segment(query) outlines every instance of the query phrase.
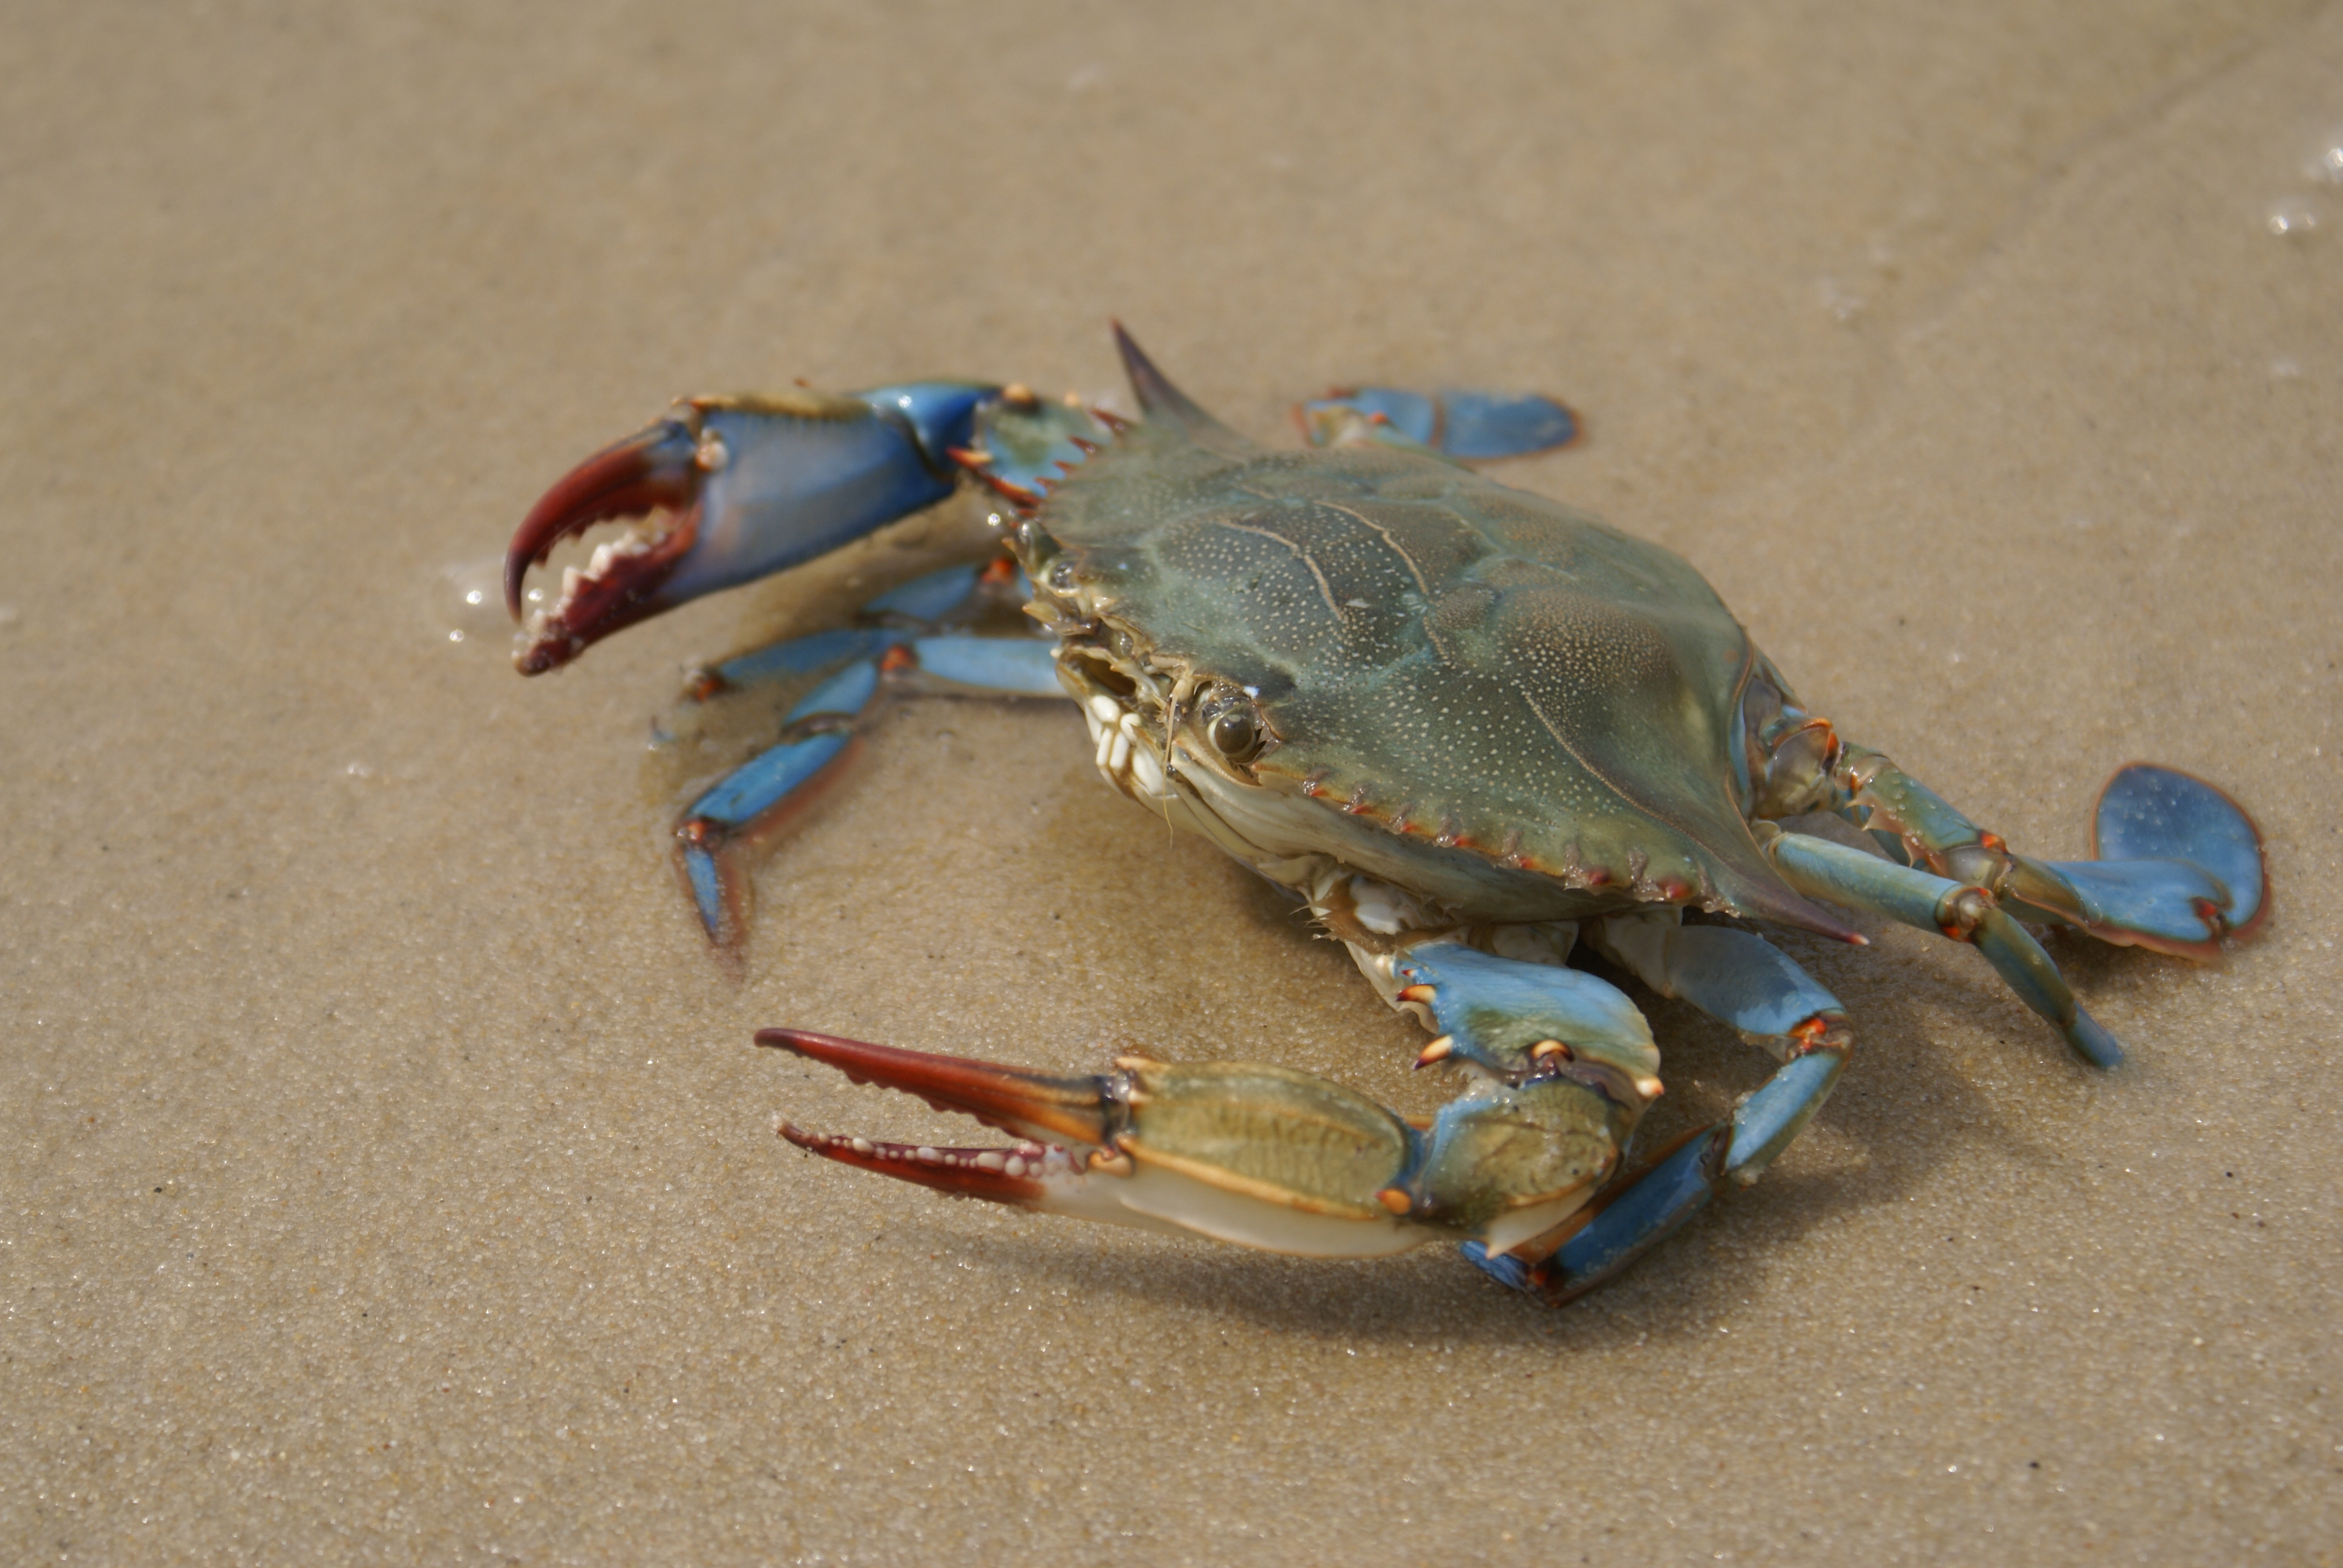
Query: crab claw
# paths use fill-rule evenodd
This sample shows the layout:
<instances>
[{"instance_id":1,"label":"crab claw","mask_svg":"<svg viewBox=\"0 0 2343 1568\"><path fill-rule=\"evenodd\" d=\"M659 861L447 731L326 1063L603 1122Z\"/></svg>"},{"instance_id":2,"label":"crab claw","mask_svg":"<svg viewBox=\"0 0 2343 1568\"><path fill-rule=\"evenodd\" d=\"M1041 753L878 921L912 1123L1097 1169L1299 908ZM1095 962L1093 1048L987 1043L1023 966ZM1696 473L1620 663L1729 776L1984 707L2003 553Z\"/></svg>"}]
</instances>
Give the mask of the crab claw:
<instances>
[{"instance_id":1,"label":"crab claw","mask_svg":"<svg viewBox=\"0 0 2343 1568\"><path fill-rule=\"evenodd\" d=\"M984 1123L1031 1140L1062 1139L1094 1149L1107 1145L1113 1083L1106 1076L1059 1077L952 1056L915 1051L790 1029L767 1029L757 1033L756 1043L766 1048L784 1049L840 1070L853 1082L900 1090L919 1096L936 1110L969 1115Z\"/></svg>"},{"instance_id":2,"label":"crab claw","mask_svg":"<svg viewBox=\"0 0 2343 1568\"><path fill-rule=\"evenodd\" d=\"M631 531L624 541L599 551L589 568L569 572L559 602L529 627L530 642L516 659L523 673L536 674L567 661L592 641L655 612L651 598L698 539L700 444L686 421L668 418L590 457L548 490L525 518L508 548L504 577L507 607L517 621L523 618L523 583L529 568L543 563L555 546L602 521L642 517L662 509L674 515L665 529Z\"/></svg>"},{"instance_id":3,"label":"crab claw","mask_svg":"<svg viewBox=\"0 0 2343 1568\"><path fill-rule=\"evenodd\" d=\"M766 1030L756 1037L759 1045L788 1050L835 1067L857 1083L876 1083L918 1094L937 1109L967 1113L1021 1139L1011 1148L939 1148L808 1132L784 1122L779 1134L796 1146L852 1166L911 1181L950 1194L1035 1208L1062 1207L1050 1200L1080 1192L1086 1161L1077 1146L1096 1147L1104 1141L1105 1079L1062 1079L950 1057L904 1050L789 1030Z\"/></svg>"},{"instance_id":4,"label":"crab claw","mask_svg":"<svg viewBox=\"0 0 2343 1568\"><path fill-rule=\"evenodd\" d=\"M524 579L558 544L607 520L639 520L624 537L599 546L588 566L567 571L557 602L528 622L516 664L530 675L567 663L598 639L677 605L809 560L946 498L956 485L950 450L967 442L975 408L997 394L989 385L929 381L844 397L810 393L689 399L645 430L589 457L547 492L524 520L508 547L504 579L508 610L522 618Z\"/></svg>"},{"instance_id":5,"label":"crab claw","mask_svg":"<svg viewBox=\"0 0 2343 1568\"><path fill-rule=\"evenodd\" d=\"M780 1128L781 1137L809 1152L944 1191L1066 1215L1192 1234L1294 1255L1353 1258L1389 1255L1437 1239L1477 1236L1500 1251L1550 1229L1583 1205L1614 1164L1619 1130L1614 1111L1584 1086L1556 1078L1479 1089L1448 1106L1425 1134L1371 1099L1325 1079L1273 1066L1228 1062L1172 1064L1125 1056L1106 1075L1067 1077L774 1028L756 1040L836 1067L855 1081L897 1089L1017 1135L1014 1148L940 1148Z\"/></svg>"},{"instance_id":6,"label":"crab claw","mask_svg":"<svg viewBox=\"0 0 2343 1568\"><path fill-rule=\"evenodd\" d=\"M1415 1162L1413 1132L1392 1112L1333 1083L1282 1069L1221 1063L1178 1066L1123 1057L1111 1074L1069 1078L782 1029L760 1030L756 1040L836 1066L853 1081L901 1090L1024 1139L1011 1149L941 1149L809 1132L784 1123L780 1135L798 1147L857 1167L949 1192L1050 1212L1170 1231L1182 1231L1297 1255L1360 1257L1393 1253L1437 1238L1437 1231L1406 1224L1383 1198Z\"/></svg>"}]
</instances>

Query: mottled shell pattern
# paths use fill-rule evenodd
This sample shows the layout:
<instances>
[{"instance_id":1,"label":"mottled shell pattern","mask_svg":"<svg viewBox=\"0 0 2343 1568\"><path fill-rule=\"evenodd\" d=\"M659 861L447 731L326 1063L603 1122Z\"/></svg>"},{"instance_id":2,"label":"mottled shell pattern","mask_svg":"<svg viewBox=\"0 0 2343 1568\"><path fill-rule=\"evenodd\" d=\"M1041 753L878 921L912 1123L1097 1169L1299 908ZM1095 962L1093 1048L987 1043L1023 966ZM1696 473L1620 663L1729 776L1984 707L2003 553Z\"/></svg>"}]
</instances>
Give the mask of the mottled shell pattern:
<instances>
[{"instance_id":1,"label":"mottled shell pattern","mask_svg":"<svg viewBox=\"0 0 2343 1568\"><path fill-rule=\"evenodd\" d=\"M1779 704L1778 679L1704 578L1679 557L1550 499L1510 488L1428 453L1380 445L1272 453L1227 430L1167 385L1141 383L1151 417L1127 427L1051 492L1021 534L1025 563L1039 587L1035 610L1071 635L1066 655L1163 678L1133 704L1160 739L1167 712L1192 754L1212 735L1230 774L1317 808L1282 818L1322 852L1439 900L1466 920L1571 919L1638 901L1665 901L1840 931L1777 877L1752 839L1743 705L1754 674L1770 706Z\"/></svg>"}]
</instances>

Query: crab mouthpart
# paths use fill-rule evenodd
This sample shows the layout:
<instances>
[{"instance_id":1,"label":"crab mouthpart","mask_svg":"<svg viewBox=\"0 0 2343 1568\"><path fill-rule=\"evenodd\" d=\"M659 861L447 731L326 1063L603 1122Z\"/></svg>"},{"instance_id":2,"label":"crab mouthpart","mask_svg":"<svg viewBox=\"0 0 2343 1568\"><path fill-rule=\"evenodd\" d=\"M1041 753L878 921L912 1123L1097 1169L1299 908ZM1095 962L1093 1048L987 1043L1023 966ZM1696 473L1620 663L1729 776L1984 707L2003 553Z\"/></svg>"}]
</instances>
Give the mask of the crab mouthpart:
<instances>
[{"instance_id":1,"label":"crab mouthpart","mask_svg":"<svg viewBox=\"0 0 2343 1568\"><path fill-rule=\"evenodd\" d=\"M697 540L700 523L699 487L711 464L697 432L682 420L668 418L588 458L549 489L524 519L509 545L504 570L507 608L518 621L523 619L523 583L529 568L542 564L556 546L606 520L632 522L625 535L598 546L587 567L565 571L560 595L549 608L528 618L515 664L524 675L540 673L572 660L589 644L665 608L658 594Z\"/></svg>"}]
</instances>

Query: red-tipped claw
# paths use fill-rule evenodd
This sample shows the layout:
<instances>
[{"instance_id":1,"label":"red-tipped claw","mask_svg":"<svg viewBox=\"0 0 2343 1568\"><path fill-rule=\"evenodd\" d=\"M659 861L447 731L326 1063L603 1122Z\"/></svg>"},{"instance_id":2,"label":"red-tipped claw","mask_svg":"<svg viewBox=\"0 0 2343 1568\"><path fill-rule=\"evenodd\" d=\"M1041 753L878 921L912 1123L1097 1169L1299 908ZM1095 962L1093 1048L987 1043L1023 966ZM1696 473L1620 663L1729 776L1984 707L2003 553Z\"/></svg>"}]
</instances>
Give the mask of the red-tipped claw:
<instances>
[{"instance_id":1,"label":"red-tipped claw","mask_svg":"<svg viewBox=\"0 0 2343 1568\"><path fill-rule=\"evenodd\" d=\"M600 522L666 514L659 521L600 548L588 568L567 573L559 599L528 626L528 643L515 658L522 673L536 674L569 661L592 642L664 608L656 593L696 542L699 520L699 495L705 467L697 433L682 420L668 418L592 456L551 487L524 519L508 548L504 586L509 611L521 618L523 582L530 568L543 563L555 546Z\"/></svg>"},{"instance_id":2,"label":"red-tipped claw","mask_svg":"<svg viewBox=\"0 0 2343 1568\"><path fill-rule=\"evenodd\" d=\"M890 1142L857 1136L809 1132L784 1121L778 1131L794 1146L859 1169L901 1179L952 1195L1072 1213L1091 1212L1101 1206L1085 1179L1093 1169L1128 1171L1130 1161L1106 1150L1109 1109L1116 1101L1113 1082L1102 1077L1060 1077L948 1056L903 1050L789 1029L767 1029L755 1037L759 1046L787 1050L837 1069L856 1083L873 1084L918 1095L936 1110L962 1113L1016 1135L1021 1141L1010 1148L958 1148ZM1100 1218L1120 1218L1110 1202Z\"/></svg>"},{"instance_id":3,"label":"red-tipped claw","mask_svg":"<svg viewBox=\"0 0 2343 1568\"><path fill-rule=\"evenodd\" d=\"M1169 1064L1125 1056L1110 1075L1067 1077L774 1028L759 1032L758 1044L789 1050L842 1070L851 1081L909 1091L940 1110L967 1114L1020 1137L1012 1148L968 1149L880 1142L865 1137L817 1134L783 1123L780 1134L800 1150L950 1193L1110 1222L1196 1233L1270 1250L1315 1256L1372 1256L1404 1250L1442 1233L1394 1212L1387 1192L1411 1168L1414 1136L1392 1112L1338 1085L1289 1070L1234 1063Z\"/></svg>"},{"instance_id":4,"label":"red-tipped claw","mask_svg":"<svg viewBox=\"0 0 2343 1568\"><path fill-rule=\"evenodd\" d=\"M1061 1077L950 1056L920 1052L783 1028L761 1030L755 1038L759 1046L787 1050L837 1069L854 1082L898 1090L916 1095L939 1111L960 1113L1030 1141L1067 1140L1096 1148L1107 1142L1111 1081L1104 1077Z\"/></svg>"},{"instance_id":5,"label":"red-tipped claw","mask_svg":"<svg viewBox=\"0 0 2343 1568\"><path fill-rule=\"evenodd\" d=\"M780 1136L796 1147L856 1168L904 1180L950 1194L1030 1207L1041 1206L1050 1195L1050 1182L1077 1176L1081 1171L1078 1157L1061 1147L1022 1142L1011 1149L949 1148L888 1142L856 1137L809 1132L785 1122L779 1129Z\"/></svg>"}]
</instances>

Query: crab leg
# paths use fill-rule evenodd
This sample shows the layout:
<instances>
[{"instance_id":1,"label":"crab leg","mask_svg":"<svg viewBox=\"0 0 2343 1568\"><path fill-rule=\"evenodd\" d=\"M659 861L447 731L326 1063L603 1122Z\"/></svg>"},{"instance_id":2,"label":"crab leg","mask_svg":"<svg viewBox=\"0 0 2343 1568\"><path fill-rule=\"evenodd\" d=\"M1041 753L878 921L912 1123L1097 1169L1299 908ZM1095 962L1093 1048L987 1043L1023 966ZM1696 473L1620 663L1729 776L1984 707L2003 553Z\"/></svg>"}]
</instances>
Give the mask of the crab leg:
<instances>
[{"instance_id":1,"label":"crab leg","mask_svg":"<svg viewBox=\"0 0 2343 1568\"><path fill-rule=\"evenodd\" d=\"M1432 1238L1410 1233L1376 1197L1416 1163L1416 1134L1394 1114L1329 1081L1272 1068L1169 1066L1125 1057L1106 1075L1062 1077L788 1030L766 1030L756 1039L838 1068L855 1081L910 1091L938 1109L965 1113L1022 1140L1014 1150L949 1151L780 1129L788 1141L828 1158L953 1193L1058 1213L1161 1230L1190 1230L1242 1243L1313 1256L1367 1256L1402 1251Z\"/></svg>"},{"instance_id":2,"label":"crab leg","mask_svg":"<svg viewBox=\"0 0 2343 1568\"><path fill-rule=\"evenodd\" d=\"M719 694L819 675L856 660L875 661L909 639L910 633L892 627L855 627L826 631L769 644L691 671L686 684L688 699L703 702Z\"/></svg>"},{"instance_id":3,"label":"crab leg","mask_svg":"<svg viewBox=\"0 0 2343 1568\"><path fill-rule=\"evenodd\" d=\"M949 567L909 581L867 602L856 614L866 624L779 641L694 670L687 682L687 697L693 701L823 673L857 658L884 659L891 670L905 668L897 648L910 648L918 668L938 689L989 695L1062 696L1049 657L1054 645L1045 635L1023 638L957 634L938 625L967 617L971 607L1006 603L1012 609L1031 598L1031 585L1008 556L996 556L989 562Z\"/></svg>"},{"instance_id":4,"label":"crab leg","mask_svg":"<svg viewBox=\"0 0 2343 1568\"><path fill-rule=\"evenodd\" d=\"M1369 977L1395 1005L1413 1008L1438 1037L1418 1057L1419 1067L1454 1058L1493 1075L1516 1074L1543 1063L1580 1079L1636 1113L1661 1093L1660 1056L1647 1023L1624 993L1594 975L1564 967L1500 958L1455 942L1433 941L1390 955L1359 955Z\"/></svg>"},{"instance_id":5,"label":"crab leg","mask_svg":"<svg viewBox=\"0 0 2343 1568\"><path fill-rule=\"evenodd\" d=\"M1111 435L1111 426L1077 403L1047 404L1022 387L930 380L841 397L808 392L687 399L667 418L590 457L549 490L516 532L505 563L508 606L519 617L526 575L559 543L605 520L647 518L566 575L558 600L530 620L518 665L532 675L569 661L601 637L690 599L813 559L944 498L970 473L1017 506L1028 505ZM988 588L1031 588L996 544L992 562L958 565L901 585L864 607L871 625L814 635L739 656L695 675L689 691L696 700L777 679L829 677L787 715L779 742L719 782L689 808L677 828L676 864L703 926L720 950L736 950L747 929L752 861L846 769L884 673L895 688L992 696L1061 696L1047 645L1031 638L975 638L932 625Z\"/></svg>"},{"instance_id":6,"label":"crab leg","mask_svg":"<svg viewBox=\"0 0 2343 1568\"><path fill-rule=\"evenodd\" d=\"M766 1030L757 1041L834 1065L855 1081L895 1088L1012 1133L1022 1141L1011 1149L951 1150L780 1129L793 1145L840 1161L953 1193L1095 1220L1186 1231L1271 1251L1318 1257L1380 1257L1438 1239L1479 1238L1499 1251L1553 1229L1588 1201L1613 1170L1631 1119L1595 1090L1558 1074L1478 1083L1422 1130L1365 1096L1323 1078L1272 1066L1227 1062L1177 1065L1125 1056L1105 1075L1070 1078L784 1030Z\"/></svg>"},{"instance_id":7,"label":"crab leg","mask_svg":"<svg viewBox=\"0 0 2343 1568\"><path fill-rule=\"evenodd\" d=\"M1845 1065L1849 1042L1843 1028L1832 1036L1808 1039L1761 1089L1740 1106L1730 1121L1713 1124L1680 1141L1642 1172L1615 1182L1590 1204L1578 1228L1564 1232L1560 1243L1518 1247L1513 1252L1476 1241L1463 1244L1465 1257L1496 1279L1560 1306L1604 1284L1681 1226L1729 1184L1751 1185L1799 1133L1828 1096Z\"/></svg>"},{"instance_id":8,"label":"crab leg","mask_svg":"<svg viewBox=\"0 0 2343 1568\"><path fill-rule=\"evenodd\" d=\"M2217 957L2226 938L2247 933L2266 913L2266 884L2259 833L2241 809L2217 787L2176 770L2144 763L2127 764L2107 779L2094 810L2093 860L2053 863L2019 855L1879 752L1842 741L1827 719L1800 709L1767 665L1744 698L1755 749L1749 764L1756 816L1775 820L1817 809L1832 810L1869 834L1892 861L1962 883L2031 921L2074 926L2115 945L2137 945L2197 960Z\"/></svg>"},{"instance_id":9,"label":"crab leg","mask_svg":"<svg viewBox=\"0 0 2343 1568\"><path fill-rule=\"evenodd\" d=\"M1590 926L1590 942L1663 995L1688 1000L1785 1063L1718 1131L1728 1134L1718 1162L1719 1173L1740 1185L1753 1184L1802 1130L1830 1094L1852 1045L1852 1032L1840 1003L1787 955L1753 933L1723 927L1684 927L1676 910L1644 910L1606 917ZM1583 1261L1574 1276L1587 1272Z\"/></svg>"},{"instance_id":10,"label":"crab leg","mask_svg":"<svg viewBox=\"0 0 2343 1568\"><path fill-rule=\"evenodd\" d=\"M1054 639L1041 640L1031 637L939 634L911 638L907 647L908 658L891 665L890 672L920 690L961 696L1066 699L1069 694L1058 677Z\"/></svg>"},{"instance_id":11,"label":"crab leg","mask_svg":"<svg viewBox=\"0 0 2343 1568\"><path fill-rule=\"evenodd\" d=\"M709 939L722 951L736 951L745 936L751 910L754 866L850 767L860 748L860 737L886 686L960 695L995 697L1064 697L1052 656L1054 644L1029 637L988 637L942 633L920 637L895 628L849 629L779 644L718 665L694 683L699 693L732 689L822 668L843 656L850 661L789 710L782 726L783 739L726 776L689 807L674 829L677 868Z\"/></svg>"},{"instance_id":12,"label":"crab leg","mask_svg":"<svg viewBox=\"0 0 2343 1568\"><path fill-rule=\"evenodd\" d=\"M2247 935L2268 913L2266 878L2259 831L2239 806L2217 787L2175 769L2135 762L2111 775L2094 808L2092 861L2052 863L2083 900L2087 929L2111 941L2130 940L2187 956L2208 956L2196 938Z\"/></svg>"},{"instance_id":13,"label":"crab leg","mask_svg":"<svg viewBox=\"0 0 2343 1568\"><path fill-rule=\"evenodd\" d=\"M674 829L677 870L710 940L722 951L735 951L745 936L752 897L754 863L845 771L860 745L855 729L881 688L879 662L865 657L848 664L790 709L783 726L784 739L739 767L693 802Z\"/></svg>"},{"instance_id":14,"label":"crab leg","mask_svg":"<svg viewBox=\"0 0 2343 1568\"><path fill-rule=\"evenodd\" d=\"M1684 996L1784 1059L1785 1063L1733 1117L1682 1140L1640 1173L1614 1179L1596 1197L1544 1231L1478 1238L1465 1243L1466 1257L1498 1279L1559 1305L1604 1282L1689 1219L1725 1185L1752 1184L1802 1130L1835 1086L1851 1041L1838 1002L1775 949L1747 933L1719 928L1678 928L1668 911L1659 920L1629 916L1594 923L1593 942L1664 994ZM1485 1072L1544 1062L1628 1102L1625 1125L1660 1089L1649 1028L1616 988L1579 971L1496 957L1453 943L1433 942L1383 959L1362 957L1370 976L1407 981L1390 995L1395 1004L1419 1009L1445 1034L1425 1050L1423 1060L1463 1057Z\"/></svg>"},{"instance_id":15,"label":"crab leg","mask_svg":"<svg viewBox=\"0 0 2343 1568\"><path fill-rule=\"evenodd\" d=\"M1408 446L1460 461L1487 460L1534 453L1567 445L1579 434L1575 415L1559 402L1538 394L1506 394L1453 387L1431 394L1385 387L1333 388L1326 397L1298 404L1292 412L1308 443L1319 447L1356 445L1370 442Z\"/></svg>"},{"instance_id":16,"label":"crab leg","mask_svg":"<svg viewBox=\"0 0 2343 1568\"><path fill-rule=\"evenodd\" d=\"M1819 1033L1842 1031L1846 1025L1841 1004L1783 951L1754 933L1721 926L1684 926L1680 909L1648 906L1591 921L1585 930L1591 944L1662 996L1684 1000L1784 1060L1805 1050Z\"/></svg>"},{"instance_id":17,"label":"crab leg","mask_svg":"<svg viewBox=\"0 0 2343 1568\"><path fill-rule=\"evenodd\" d=\"M2025 1004L2055 1026L2077 1053L2097 1067L2119 1066L2124 1055L2115 1038L2083 1010L2041 944L1984 889L1896 864L1829 840L1801 834L1776 831L1760 841L1772 861L1799 891L1975 944Z\"/></svg>"},{"instance_id":18,"label":"crab leg","mask_svg":"<svg viewBox=\"0 0 2343 1568\"><path fill-rule=\"evenodd\" d=\"M2032 920L2073 925L2116 945L2139 945L2183 957L2216 957L2223 937L2250 930L2264 912L2264 876L2258 834L2246 814L2219 789L2177 770L2137 762L2120 769L2104 786L2094 812L2094 859L2050 863L2018 855L1882 755L1848 745L1833 773L1848 795L1841 815L1870 830L1892 858L1986 890Z\"/></svg>"},{"instance_id":19,"label":"crab leg","mask_svg":"<svg viewBox=\"0 0 2343 1568\"><path fill-rule=\"evenodd\" d=\"M1719 1159L1728 1139L1725 1128L1711 1125L1668 1152L1660 1161L1608 1196L1610 1201L1548 1257L1534 1261L1468 1241L1461 1248L1465 1257L1500 1282L1559 1307L1607 1282L1695 1215L1717 1191Z\"/></svg>"},{"instance_id":20,"label":"crab leg","mask_svg":"<svg viewBox=\"0 0 2343 1568\"><path fill-rule=\"evenodd\" d=\"M988 566L972 562L941 568L902 584L866 602L856 614L861 625L792 638L757 648L694 671L686 687L689 699L701 702L720 694L820 674L856 658L879 658L975 601L994 578L1023 579L1006 557L998 557Z\"/></svg>"}]
</instances>

